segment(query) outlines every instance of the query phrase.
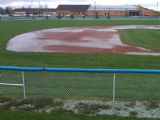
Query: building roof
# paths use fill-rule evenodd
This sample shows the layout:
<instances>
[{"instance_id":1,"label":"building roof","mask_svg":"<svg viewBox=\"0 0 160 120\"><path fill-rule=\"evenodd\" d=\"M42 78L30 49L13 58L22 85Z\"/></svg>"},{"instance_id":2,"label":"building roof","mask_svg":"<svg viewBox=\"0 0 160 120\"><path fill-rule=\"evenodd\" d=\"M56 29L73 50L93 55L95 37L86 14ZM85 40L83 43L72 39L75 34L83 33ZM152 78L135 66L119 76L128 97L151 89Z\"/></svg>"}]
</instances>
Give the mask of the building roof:
<instances>
[{"instance_id":1,"label":"building roof","mask_svg":"<svg viewBox=\"0 0 160 120\"><path fill-rule=\"evenodd\" d=\"M127 5L124 6L120 5L95 5L97 6L93 5L89 7L88 11L95 11L93 10L100 11L106 11L104 10L109 11L126 11L126 9L129 10L139 10L137 6L135 5L131 6Z\"/></svg>"},{"instance_id":2,"label":"building roof","mask_svg":"<svg viewBox=\"0 0 160 120\"><path fill-rule=\"evenodd\" d=\"M57 10L70 10L71 12L75 12L73 11L78 12L86 12L89 7L89 5L59 5L57 8Z\"/></svg>"},{"instance_id":3,"label":"building roof","mask_svg":"<svg viewBox=\"0 0 160 120\"><path fill-rule=\"evenodd\" d=\"M11 11L15 12L19 12L24 11L24 12L31 11L37 11L39 8L17 8ZM48 12L53 11L51 12L56 11L56 9L46 8L48 9L44 8L40 8L40 12L41 11L50 11Z\"/></svg>"}]
</instances>

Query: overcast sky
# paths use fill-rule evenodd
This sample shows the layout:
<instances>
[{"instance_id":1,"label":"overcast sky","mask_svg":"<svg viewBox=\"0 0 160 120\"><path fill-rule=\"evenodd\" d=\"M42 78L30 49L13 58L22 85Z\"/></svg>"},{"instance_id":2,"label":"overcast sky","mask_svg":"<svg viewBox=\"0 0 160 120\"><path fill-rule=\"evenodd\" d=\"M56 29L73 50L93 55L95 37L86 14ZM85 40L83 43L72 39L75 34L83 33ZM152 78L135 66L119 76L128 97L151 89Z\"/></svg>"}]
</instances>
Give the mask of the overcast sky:
<instances>
[{"instance_id":1,"label":"overcast sky","mask_svg":"<svg viewBox=\"0 0 160 120\"><path fill-rule=\"evenodd\" d=\"M159 2L160 4L160 0L159 1L157 0L40 0L40 3L40 4L44 6L46 4L47 4L49 8L55 8L60 4L89 4L94 5L94 1L96 1L96 5L139 5L139 4L144 7L151 9L157 10L156 5L157 7L157 2ZM14 8L19 8L31 6L33 8L37 8L38 6L38 2L39 0L0 0L0 7L12 6ZM158 7L159 12L160 11L160 7Z\"/></svg>"}]
</instances>

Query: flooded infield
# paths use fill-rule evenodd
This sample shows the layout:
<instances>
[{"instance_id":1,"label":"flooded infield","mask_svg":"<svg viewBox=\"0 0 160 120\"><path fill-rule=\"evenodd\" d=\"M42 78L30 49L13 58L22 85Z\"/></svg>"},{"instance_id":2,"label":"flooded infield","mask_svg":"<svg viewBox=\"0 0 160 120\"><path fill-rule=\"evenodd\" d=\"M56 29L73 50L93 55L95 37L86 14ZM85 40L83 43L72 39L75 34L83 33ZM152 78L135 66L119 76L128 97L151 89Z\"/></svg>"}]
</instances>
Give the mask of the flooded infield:
<instances>
[{"instance_id":1,"label":"flooded infield","mask_svg":"<svg viewBox=\"0 0 160 120\"><path fill-rule=\"evenodd\" d=\"M6 49L11 51L22 52L59 52L80 53L109 53L126 54L130 54L149 55L160 55L160 51L154 51L147 49L139 47L134 46L126 45L121 42L119 33L119 29L141 29L139 28L148 29L160 29L160 25L115 25L113 26L95 26L71 27L59 28L47 29L36 31L21 34L14 37L7 42Z\"/></svg>"}]
</instances>

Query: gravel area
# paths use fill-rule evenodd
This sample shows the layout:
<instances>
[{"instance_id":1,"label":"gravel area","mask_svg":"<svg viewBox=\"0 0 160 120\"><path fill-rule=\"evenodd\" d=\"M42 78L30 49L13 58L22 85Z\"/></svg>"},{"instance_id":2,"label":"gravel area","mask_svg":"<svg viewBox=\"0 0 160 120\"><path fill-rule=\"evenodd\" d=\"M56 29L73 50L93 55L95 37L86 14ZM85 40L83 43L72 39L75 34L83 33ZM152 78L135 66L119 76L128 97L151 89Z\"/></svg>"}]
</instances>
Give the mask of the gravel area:
<instances>
[{"instance_id":1,"label":"gravel area","mask_svg":"<svg viewBox=\"0 0 160 120\"><path fill-rule=\"evenodd\" d=\"M54 105L48 105L45 103L46 105L40 108L37 108L33 101L32 102L31 104L23 104L24 103L22 99L22 105L17 103L21 101L20 100L14 105L14 103L11 107L11 103L13 103L13 101L11 102L2 102L1 101L0 106L2 110L7 108L6 106L8 105L10 110L30 111L32 111L41 113L43 112L48 113L52 113L54 112L72 114L70 113L79 114L87 114L91 116L92 115L112 115L123 116L127 117L132 116L140 118L160 118L160 102L149 102L145 101L141 102L135 101L137 102L122 102L124 101L118 102L114 102L108 101L110 102L92 101L85 100L81 101L72 101L74 100L61 101L53 100ZM63 103L61 104L55 104L57 103Z\"/></svg>"}]
</instances>

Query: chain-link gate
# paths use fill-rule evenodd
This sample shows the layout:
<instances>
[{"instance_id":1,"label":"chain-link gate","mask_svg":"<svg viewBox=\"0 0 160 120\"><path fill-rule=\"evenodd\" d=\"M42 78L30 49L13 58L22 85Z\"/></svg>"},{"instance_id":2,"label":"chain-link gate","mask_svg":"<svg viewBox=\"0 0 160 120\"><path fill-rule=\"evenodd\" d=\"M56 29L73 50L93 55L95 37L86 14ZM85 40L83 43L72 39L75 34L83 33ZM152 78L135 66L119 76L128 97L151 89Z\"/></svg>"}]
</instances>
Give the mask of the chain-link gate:
<instances>
[{"instance_id":1,"label":"chain-link gate","mask_svg":"<svg viewBox=\"0 0 160 120\"><path fill-rule=\"evenodd\" d=\"M3 96L20 97L51 97L62 99L90 100L95 100L118 101L145 101L143 100L151 101L160 100L160 93L159 95L160 87L160 70L119 70L108 69L110 70L102 69L63 69L45 68L47 69L39 68L24 68L12 69L1 66L1 93Z\"/></svg>"}]
</instances>

